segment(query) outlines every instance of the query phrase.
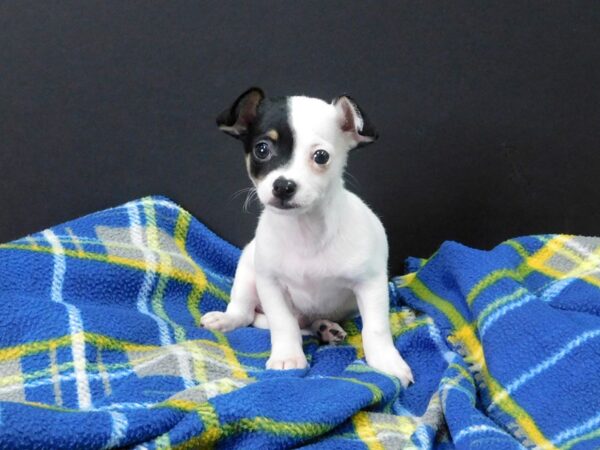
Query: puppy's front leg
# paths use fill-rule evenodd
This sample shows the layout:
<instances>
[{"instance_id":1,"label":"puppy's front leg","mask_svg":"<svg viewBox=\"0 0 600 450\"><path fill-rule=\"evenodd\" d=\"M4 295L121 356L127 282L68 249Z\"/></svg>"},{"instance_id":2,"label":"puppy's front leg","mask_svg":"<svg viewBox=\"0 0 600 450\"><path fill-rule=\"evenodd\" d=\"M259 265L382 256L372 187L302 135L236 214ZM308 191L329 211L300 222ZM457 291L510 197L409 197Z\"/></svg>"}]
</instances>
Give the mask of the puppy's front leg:
<instances>
[{"instance_id":1,"label":"puppy's front leg","mask_svg":"<svg viewBox=\"0 0 600 450\"><path fill-rule=\"evenodd\" d=\"M287 302L282 288L275 279L257 275L257 288L262 307L268 321L271 335L271 355L266 365L267 368L276 370L305 368L307 364L306 356L303 351L300 327Z\"/></svg>"},{"instance_id":2,"label":"puppy's front leg","mask_svg":"<svg viewBox=\"0 0 600 450\"><path fill-rule=\"evenodd\" d=\"M413 382L413 376L410 368L403 359L394 345L389 323L389 294L386 276L377 276L360 282L355 288L355 294L363 323L362 336L364 351L367 363L374 368L399 378L403 386L407 387L409 383Z\"/></svg>"}]
</instances>

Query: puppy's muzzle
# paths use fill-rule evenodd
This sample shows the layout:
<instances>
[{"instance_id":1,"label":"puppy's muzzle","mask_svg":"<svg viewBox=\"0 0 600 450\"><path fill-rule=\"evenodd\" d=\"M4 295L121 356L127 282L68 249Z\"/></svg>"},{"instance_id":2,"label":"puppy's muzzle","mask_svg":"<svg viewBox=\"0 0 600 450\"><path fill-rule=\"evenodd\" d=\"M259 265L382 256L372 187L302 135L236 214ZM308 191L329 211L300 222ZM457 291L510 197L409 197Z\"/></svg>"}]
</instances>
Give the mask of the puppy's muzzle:
<instances>
[{"instance_id":1,"label":"puppy's muzzle","mask_svg":"<svg viewBox=\"0 0 600 450\"><path fill-rule=\"evenodd\" d=\"M294 181L287 179L283 177L279 177L274 181L273 186L273 196L283 201L289 200L295 193L297 189L297 185Z\"/></svg>"}]
</instances>

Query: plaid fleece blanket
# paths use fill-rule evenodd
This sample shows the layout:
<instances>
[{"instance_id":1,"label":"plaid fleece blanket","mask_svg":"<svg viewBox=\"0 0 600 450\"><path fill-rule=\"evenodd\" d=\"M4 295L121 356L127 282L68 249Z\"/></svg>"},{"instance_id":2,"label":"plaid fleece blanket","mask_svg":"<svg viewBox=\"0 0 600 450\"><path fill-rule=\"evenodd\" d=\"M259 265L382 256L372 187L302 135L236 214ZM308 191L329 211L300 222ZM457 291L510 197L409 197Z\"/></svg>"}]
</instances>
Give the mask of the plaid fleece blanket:
<instances>
[{"instance_id":1,"label":"plaid fleece blanket","mask_svg":"<svg viewBox=\"0 0 600 450\"><path fill-rule=\"evenodd\" d=\"M343 324L349 335L343 346L319 346L314 338L306 337L304 343L311 367L304 371L275 372L263 370L269 351L269 331L247 328L223 334L202 329L199 325L202 313L225 308L239 252L165 197L149 197L91 215L0 246L0 448L285 448L344 449L457 448L512 449L523 448L600 449L600 239L558 235L536 236L510 240L487 252L447 242L430 260L409 260L409 274L392 280L390 319L398 348L413 369L416 383L404 391L397 381L364 365L358 318Z\"/></svg>"}]
</instances>

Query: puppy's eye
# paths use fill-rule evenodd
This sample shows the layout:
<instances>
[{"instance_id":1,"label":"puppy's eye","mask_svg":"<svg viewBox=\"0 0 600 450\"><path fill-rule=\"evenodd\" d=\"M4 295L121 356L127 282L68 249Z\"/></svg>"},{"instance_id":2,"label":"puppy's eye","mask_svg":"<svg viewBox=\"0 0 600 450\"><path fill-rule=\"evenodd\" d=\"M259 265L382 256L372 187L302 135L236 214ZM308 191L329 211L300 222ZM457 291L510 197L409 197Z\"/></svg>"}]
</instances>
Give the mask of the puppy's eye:
<instances>
[{"instance_id":1,"label":"puppy's eye","mask_svg":"<svg viewBox=\"0 0 600 450\"><path fill-rule=\"evenodd\" d=\"M313 155L313 159L317 164L322 165L326 164L329 160L329 154L326 150L319 149L318 151L317 149Z\"/></svg>"},{"instance_id":2,"label":"puppy's eye","mask_svg":"<svg viewBox=\"0 0 600 450\"><path fill-rule=\"evenodd\" d=\"M253 152L255 157L260 160L266 160L271 156L271 152L269 144L263 141L256 144Z\"/></svg>"}]
</instances>

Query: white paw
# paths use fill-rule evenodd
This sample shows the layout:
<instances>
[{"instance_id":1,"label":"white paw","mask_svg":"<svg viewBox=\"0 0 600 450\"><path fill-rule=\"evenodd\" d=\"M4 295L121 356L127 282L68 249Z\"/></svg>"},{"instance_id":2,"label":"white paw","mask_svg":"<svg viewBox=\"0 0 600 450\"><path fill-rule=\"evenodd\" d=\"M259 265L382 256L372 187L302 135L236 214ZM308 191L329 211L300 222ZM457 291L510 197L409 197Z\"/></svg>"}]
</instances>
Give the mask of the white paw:
<instances>
[{"instance_id":1,"label":"white paw","mask_svg":"<svg viewBox=\"0 0 600 450\"><path fill-rule=\"evenodd\" d=\"M238 322L236 318L224 312L214 311L204 314L201 319L201 325L206 328L222 332L226 332L234 329L238 327Z\"/></svg>"},{"instance_id":2,"label":"white paw","mask_svg":"<svg viewBox=\"0 0 600 450\"><path fill-rule=\"evenodd\" d=\"M266 369L279 370L302 369L308 366L306 357L302 350L298 351L273 351L270 357L266 364Z\"/></svg>"},{"instance_id":3,"label":"white paw","mask_svg":"<svg viewBox=\"0 0 600 450\"><path fill-rule=\"evenodd\" d=\"M403 387L406 388L410 383L414 383L414 379L410 368L396 349L393 346L391 349L378 351L366 357L367 362L370 366L387 374L397 377L400 381Z\"/></svg>"}]
</instances>

